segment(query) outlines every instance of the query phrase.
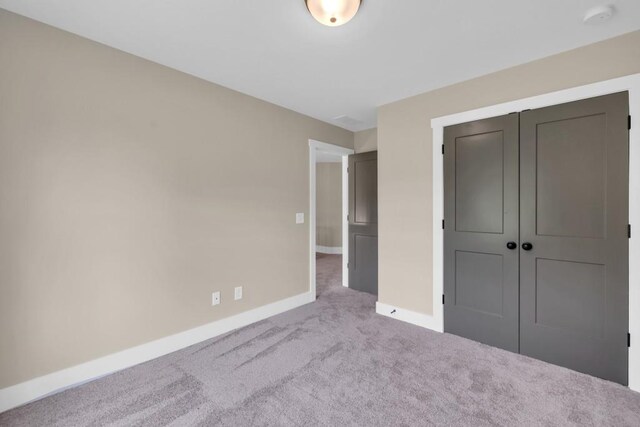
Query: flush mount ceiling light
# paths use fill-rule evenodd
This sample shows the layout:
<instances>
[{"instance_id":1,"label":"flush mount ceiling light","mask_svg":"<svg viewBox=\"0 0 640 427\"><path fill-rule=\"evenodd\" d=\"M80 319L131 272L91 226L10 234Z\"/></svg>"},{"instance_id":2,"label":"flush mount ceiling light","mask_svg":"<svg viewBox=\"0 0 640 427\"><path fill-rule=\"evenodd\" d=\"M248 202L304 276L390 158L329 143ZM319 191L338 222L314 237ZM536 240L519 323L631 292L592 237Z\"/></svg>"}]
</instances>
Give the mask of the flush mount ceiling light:
<instances>
[{"instance_id":1,"label":"flush mount ceiling light","mask_svg":"<svg viewBox=\"0 0 640 427\"><path fill-rule=\"evenodd\" d=\"M327 26L339 26L347 23L356 15L363 0L305 0L306 6L313 17L319 22Z\"/></svg>"}]
</instances>

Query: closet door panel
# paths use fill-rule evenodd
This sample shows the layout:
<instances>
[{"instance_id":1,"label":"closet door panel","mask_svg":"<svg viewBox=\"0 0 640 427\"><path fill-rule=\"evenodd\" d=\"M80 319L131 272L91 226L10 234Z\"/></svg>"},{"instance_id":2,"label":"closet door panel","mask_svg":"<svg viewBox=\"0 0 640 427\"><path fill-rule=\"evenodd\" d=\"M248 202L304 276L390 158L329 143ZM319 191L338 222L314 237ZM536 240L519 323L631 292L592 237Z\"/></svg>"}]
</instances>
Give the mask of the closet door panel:
<instances>
[{"instance_id":1,"label":"closet door panel","mask_svg":"<svg viewBox=\"0 0 640 427\"><path fill-rule=\"evenodd\" d=\"M453 126L445 129L445 212L444 273L445 283L444 330L448 332L512 351L518 351L518 150L518 116L514 114ZM517 247L510 249L506 246L510 241Z\"/></svg>"},{"instance_id":2,"label":"closet door panel","mask_svg":"<svg viewBox=\"0 0 640 427\"><path fill-rule=\"evenodd\" d=\"M627 385L628 279L628 131L627 127L628 95L624 92L525 112L521 113L521 209L520 312L521 316L520 353Z\"/></svg>"}]
</instances>

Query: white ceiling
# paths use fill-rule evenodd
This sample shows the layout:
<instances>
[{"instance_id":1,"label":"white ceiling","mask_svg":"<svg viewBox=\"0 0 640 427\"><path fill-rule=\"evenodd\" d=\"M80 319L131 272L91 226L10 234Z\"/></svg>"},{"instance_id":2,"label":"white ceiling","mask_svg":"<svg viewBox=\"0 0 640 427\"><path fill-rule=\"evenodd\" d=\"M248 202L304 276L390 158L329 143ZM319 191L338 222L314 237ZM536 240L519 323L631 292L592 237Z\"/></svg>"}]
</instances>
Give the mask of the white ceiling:
<instances>
[{"instance_id":1,"label":"white ceiling","mask_svg":"<svg viewBox=\"0 0 640 427\"><path fill-rule=\"evenodd\" d=\"M635 30L640 28L640 0L613 0L617 13L611 21L596 26L582 25L582 17L589 7L607 2L600 0L365 0L358 15L347 25L335 28L322 26L308 14L303 0L0 0L1 7L153 61L351 130L367 129L376 126L376 107L403 98ZM335 121L338 116L347 116L358 121Z\"/></svg>"}]
</instances>

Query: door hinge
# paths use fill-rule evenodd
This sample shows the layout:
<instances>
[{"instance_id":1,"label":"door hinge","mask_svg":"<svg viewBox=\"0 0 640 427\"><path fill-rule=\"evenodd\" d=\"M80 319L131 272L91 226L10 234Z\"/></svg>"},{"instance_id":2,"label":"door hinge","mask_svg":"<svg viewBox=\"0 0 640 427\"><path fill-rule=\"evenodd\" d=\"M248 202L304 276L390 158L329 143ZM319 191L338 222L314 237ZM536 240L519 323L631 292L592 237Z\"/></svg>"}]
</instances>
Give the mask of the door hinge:
<instances>
[{"instance_id":1,"label":"door hinge","mask_svg":"<svg viewBox=\"0 0 640 427\"><path fill-rule=\"evenodd\" d=\"M347 263L347 269L351 268L350 267L350 263Z\"/></svg>"},{"instance_id":2,"label":"door hinge","mask_svg":"<svg viewBox=\"0 0 640 427\"><path fill-rule=\"evenodd\" d=\"M628 118L628 130L632 129L631 128L631 115L629 115Z\"/></svg>"},{"instance_id":3,"label":"door hinge","mask_svg":"<svg viewBox=\"0 0 640 427\"><path fill-rule=\"evenodd\" d=\"M442 303L444 306L445 302L445 294L442 294Z\"/></svg>"},{"instance_id":4,"label":"door hinge","mask_svg":"<svg viewBox=\"0 0 640 427\"><path fill-rule=\"evenodd\" d=\"M350 218L348 213L347 217L347 221L349 221L349 217Z\"/></svg>"},{"instance_id":5,"label":"door hinge","mask_svg":"<svg viewBox=\"0 0 640 427\"><path fill-rule=\"evenodd\" d=\"M627 342L629 349L631 346L631 336L629 332L627 335Z\"/></svg>"},{"instance_id":6,"label":"door hinge","mask_svg":"<svg viewBox=\"0 0 640 427\"><path fill-rule=\"evenodd\" d=\"M446 145L442 144L441 149L443 156L445 153L445 146Z\"/></svg>"},{"instance_id":7,"label":"door hinge","mask_svg":"<svg viewBox=\"0 0 640 427\"><path fill-rule=\"evenodd\" d=\"M631 236L631 224L628 224L628 237L630 240Z\"/></svg>"},{"instance_id":8,"label":"door hinge","mask_svg":"<svg viewBox=\"0 0 640 427\"><path fill-rule=\"evenodd\" d=\"M349 167L347 167L347 175L349 172Z\"/></svg>"},{"instance_id":9,"label":"door hinge","mask_svg":"<svg viewBox=\"0 0 640 427\"><path fill-rule=\"evenodd\" d=\"M444 231L445 227L445 221L443 218L442 223L442 228Z\"/></svg>"}]
</instances>

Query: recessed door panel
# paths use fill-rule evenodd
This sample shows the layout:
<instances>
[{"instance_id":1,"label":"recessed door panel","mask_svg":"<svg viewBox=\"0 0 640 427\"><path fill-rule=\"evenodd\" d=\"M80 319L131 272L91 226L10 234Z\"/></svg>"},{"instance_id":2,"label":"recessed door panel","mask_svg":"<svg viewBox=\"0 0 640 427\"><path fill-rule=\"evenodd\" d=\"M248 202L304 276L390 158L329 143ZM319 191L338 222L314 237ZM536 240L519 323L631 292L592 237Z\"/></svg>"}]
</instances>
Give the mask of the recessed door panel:
<instances>
[{"instance_id":1,"label":"recessed door panel","mask_svg":"<svg viewBox=\"0 0 640 427\"><path fill-rule=\"evenodd\" d=\"M603 238L605 230L606 158L606 114L601 114L574 117L538 124L536 129L537 193L537 235L594 238Z\"/></svg>"},{"instance_id":2,"label":"recessed door panel","mask_svg":"<svg viewBox=\"0 0 640 427\"><path fill-rule=\"evenodd\" d=\"M521 113L520 141L521 157L521 247L527 246L530 250L522 250L520 258L520 353L627 385L628 350L627 345L628 319L628 130L627 126L628 96L625 92L525 112Z\"/></svg>"},{"instance_id":3,"label":"recessed door panel","mask_svg":"<svg viewBox=\"0 0 640 427\"><path fill-rule=\"evenodd\" d=\"M501 317L503 313L503 294L504 290L503 275L503 256L499 254L491 254L462 251L455 251L455 305L487 314Z\"/></svg>"},{"instance_id":4,"label":"recessed door panel","mask_svg":"<svg viewBox=\"0 0 640 427\"><path fill-rule=\"evenodd\" d=\"M448 332L516 352L518 351L518 250L506 247L509 242L518 240L518 115L509 115L445 128L445 258L444 271L445 285L444 330Z\"/></svg>"},{"instance_id":5,"label":"recessed door panel","mask_svg":"<svg viewBox=\"0 0 640 427\"><path fill-rule=\"evenodd\" d=\"M536 324L545 327L560 329L588 337L603 338L605 318L606 282L606 271L604 265L598 264L537 258L536 263L536 306L535 320Z\"/></svg>"},{"instance_id":6,"label":"recessed door panel","mask_svg":"<svg viewBox=\"0 0 640 427\"><path fill-rule=\"evenodd\" d=\"M456 231L491 233L503 233L503 214L504 172L503 139L504 135L502 131L486 133L459 137L455 141L456 170L455 183L456 198L455 209L455 221Z\"/></svg>"},{"instance_id":7,"label":"recessed door panel","mask_svg":"<svg viewBox=\"0 0 640 427\"><path fill-rule=\"evenodd\" d=\"M350 262L350 269L357 273L352 288L374 294L377 294L377 289L378 241L378 236L353 234L353 247L354 261L352 265Z\"/></svg>"},{"instance_id":8,"label":"recessed door panel","mask_svg":"<svg viewBox=\"0 0 640 427\"><path fill-rule=\"evenodd\" d=\"M373 224L377 223L377 159L370 159L368 160L360 160L355 162L351 174L353 175L355 191L354 196L354 203L353 222L359 224Z\"/></svg>"}]
</instances>

